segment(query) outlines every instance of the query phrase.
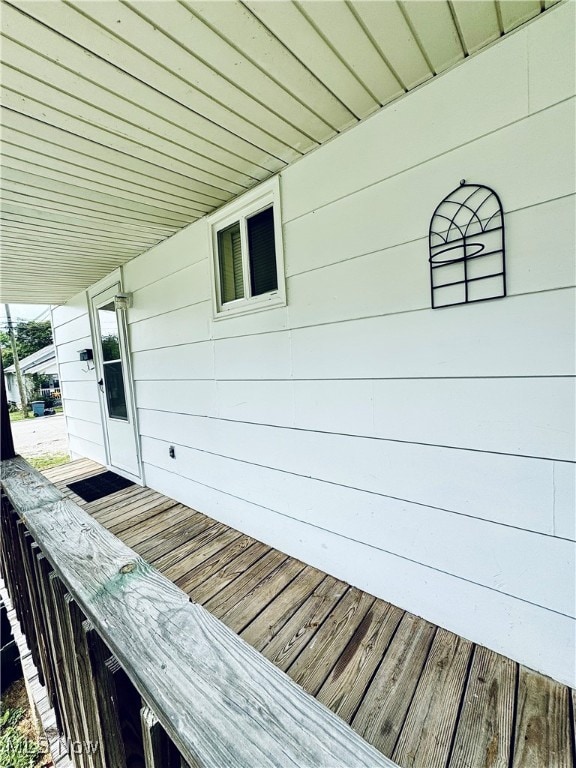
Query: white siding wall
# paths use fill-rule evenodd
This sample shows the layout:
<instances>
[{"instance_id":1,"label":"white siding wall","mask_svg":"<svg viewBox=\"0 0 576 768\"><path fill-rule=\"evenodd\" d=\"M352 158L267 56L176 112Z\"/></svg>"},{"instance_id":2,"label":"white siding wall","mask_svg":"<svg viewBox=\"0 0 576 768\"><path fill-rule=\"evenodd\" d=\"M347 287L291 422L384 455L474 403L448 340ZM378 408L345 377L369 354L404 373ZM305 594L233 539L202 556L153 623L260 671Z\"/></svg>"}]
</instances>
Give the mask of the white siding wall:
<instances>
[{"instance_id":1,"label":"white siding wall","mask_svg":"<svg viewBox=\"0 0 576 768\"><path fill-rule=\"evenodd\" d=\"M567 683L574 683L574 388L574 282L573 5L560 7L322 147L281 174L288 307L214 322L211 314L207 224L199 221L124 267L124 288L135 293L129 323L146 484L385 599ZM503 300L434 311L430 309L426 229L435 206L462 178L494 187L505 207L509 297ZM76 450L97 458L95 384L65 352L88 346L86 317L75 303L56 330L72 442L81 439L94 451ZM168 445L176 445L176 459L169 459Z\"/></svg>"},{"instance_id":2,"label":"white siding wall","mask_svg":"<svg viewBox=\"0 0 576 768\"><path fill-rule=\"evenodd\" d=\"M54 339L56 347L63 403L69 437L70 454L74 458L85 456L99 462L105 463L105 452L95 372L92 363L79 361L79 350L93 347L88 312L86 294L80 294L65 305L52 308L52 319Z\"/></svg>"},{"instance_id":3,"label":"white siding wall","mask_svg":"<svg viewBox=\"0 0 576 768\"><path fill-rule=\"evenodd\" d=\"M9 402L13 402L20 405L20 396L17 382L16 375L12 373L5 374L5 380L7 399Z\"/></svg>"}]
</instances>

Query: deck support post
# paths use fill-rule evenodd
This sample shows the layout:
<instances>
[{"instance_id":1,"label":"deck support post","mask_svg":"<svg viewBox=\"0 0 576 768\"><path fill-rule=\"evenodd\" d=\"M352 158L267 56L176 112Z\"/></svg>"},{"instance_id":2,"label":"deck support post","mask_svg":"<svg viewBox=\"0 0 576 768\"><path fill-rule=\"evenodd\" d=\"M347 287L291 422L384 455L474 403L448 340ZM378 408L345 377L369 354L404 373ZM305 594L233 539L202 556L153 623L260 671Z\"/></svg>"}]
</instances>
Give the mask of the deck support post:
<instances>
[{"instance_id":1,"label":"deck support post","mask_svg":"<svg viewBox=\"0 0 576 768\"><path fill-rule=\"evenodd\" d=\"M0 390L1 394L0 405L0 460L13 458L16 455L14 447L10 418L9 417L8 405L3 367L0 356Z\"/></svg>"}]
</instances>

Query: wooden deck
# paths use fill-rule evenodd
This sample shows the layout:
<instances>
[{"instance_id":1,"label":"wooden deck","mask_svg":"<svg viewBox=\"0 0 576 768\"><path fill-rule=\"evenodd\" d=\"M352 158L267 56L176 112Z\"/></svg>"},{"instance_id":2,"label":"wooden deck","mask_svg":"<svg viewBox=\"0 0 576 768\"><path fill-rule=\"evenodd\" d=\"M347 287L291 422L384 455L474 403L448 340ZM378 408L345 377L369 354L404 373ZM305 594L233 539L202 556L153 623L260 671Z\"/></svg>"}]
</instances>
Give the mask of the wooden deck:
<instances>
[{"instance_id":1,"label":"wooden deck","mask_svg":"<svg viewBox=\"0 0 576 768\"><path fill-rule=\"evenodd\" d=\"M370 743L401 766L423 768L575 768L574 720L575 692L510 660L346 584L152 490L135 486L88 504L67 489L67 483L102 472L105 468L84 458L42 473L64 493L203 606L347 722Z\"/></svg>"}]
</instances>

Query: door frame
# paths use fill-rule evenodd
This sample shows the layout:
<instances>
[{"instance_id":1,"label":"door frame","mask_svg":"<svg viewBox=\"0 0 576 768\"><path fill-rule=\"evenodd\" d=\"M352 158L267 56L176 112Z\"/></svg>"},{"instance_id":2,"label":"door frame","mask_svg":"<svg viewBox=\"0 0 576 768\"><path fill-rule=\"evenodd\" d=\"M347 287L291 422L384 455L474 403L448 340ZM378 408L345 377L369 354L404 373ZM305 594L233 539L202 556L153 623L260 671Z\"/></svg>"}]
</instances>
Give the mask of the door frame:
<instances>
[{"instance_id":1,"label":"door frame","mask_svg":"<svg viewBox=\"0 0 576 768\"><path fill-rule=\"evenodd\" d=\"M105 399L100 391L97 383L102 367L99 327L94 305L99 296L117 285L119 292L124 292L122 267L120 267L89 288L86 292L94 357L94 369L96 385L98 389L98 398L104 442L107 469L116 473L140 485L145 486L144 471L141 448L141 442L135 396L135 392L126 311L116 311L121 348L128 420L133 429L137 463L139 475L135 475L127 470L114 466L111 462L111 456Z\"/></svg>"}]
</instances>

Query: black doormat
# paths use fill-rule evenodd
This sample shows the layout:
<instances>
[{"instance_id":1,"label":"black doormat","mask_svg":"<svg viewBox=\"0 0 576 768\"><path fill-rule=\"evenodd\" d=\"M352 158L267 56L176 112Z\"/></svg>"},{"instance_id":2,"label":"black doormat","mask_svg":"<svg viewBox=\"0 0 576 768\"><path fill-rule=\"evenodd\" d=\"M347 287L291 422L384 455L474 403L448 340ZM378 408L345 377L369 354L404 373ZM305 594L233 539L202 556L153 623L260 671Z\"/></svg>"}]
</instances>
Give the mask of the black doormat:
<instances>
[{"instance_id":1,"label":"black doormat","mask_svg":"<svg viewBox=\"0 0 576 768\"><path fill-rule=\"evenodd\" d=\"M88 503L99 499L118 491L134 485L133 482L110 471L79 481L67 484L66 486Z\"/></svg>"}]
</instances>

